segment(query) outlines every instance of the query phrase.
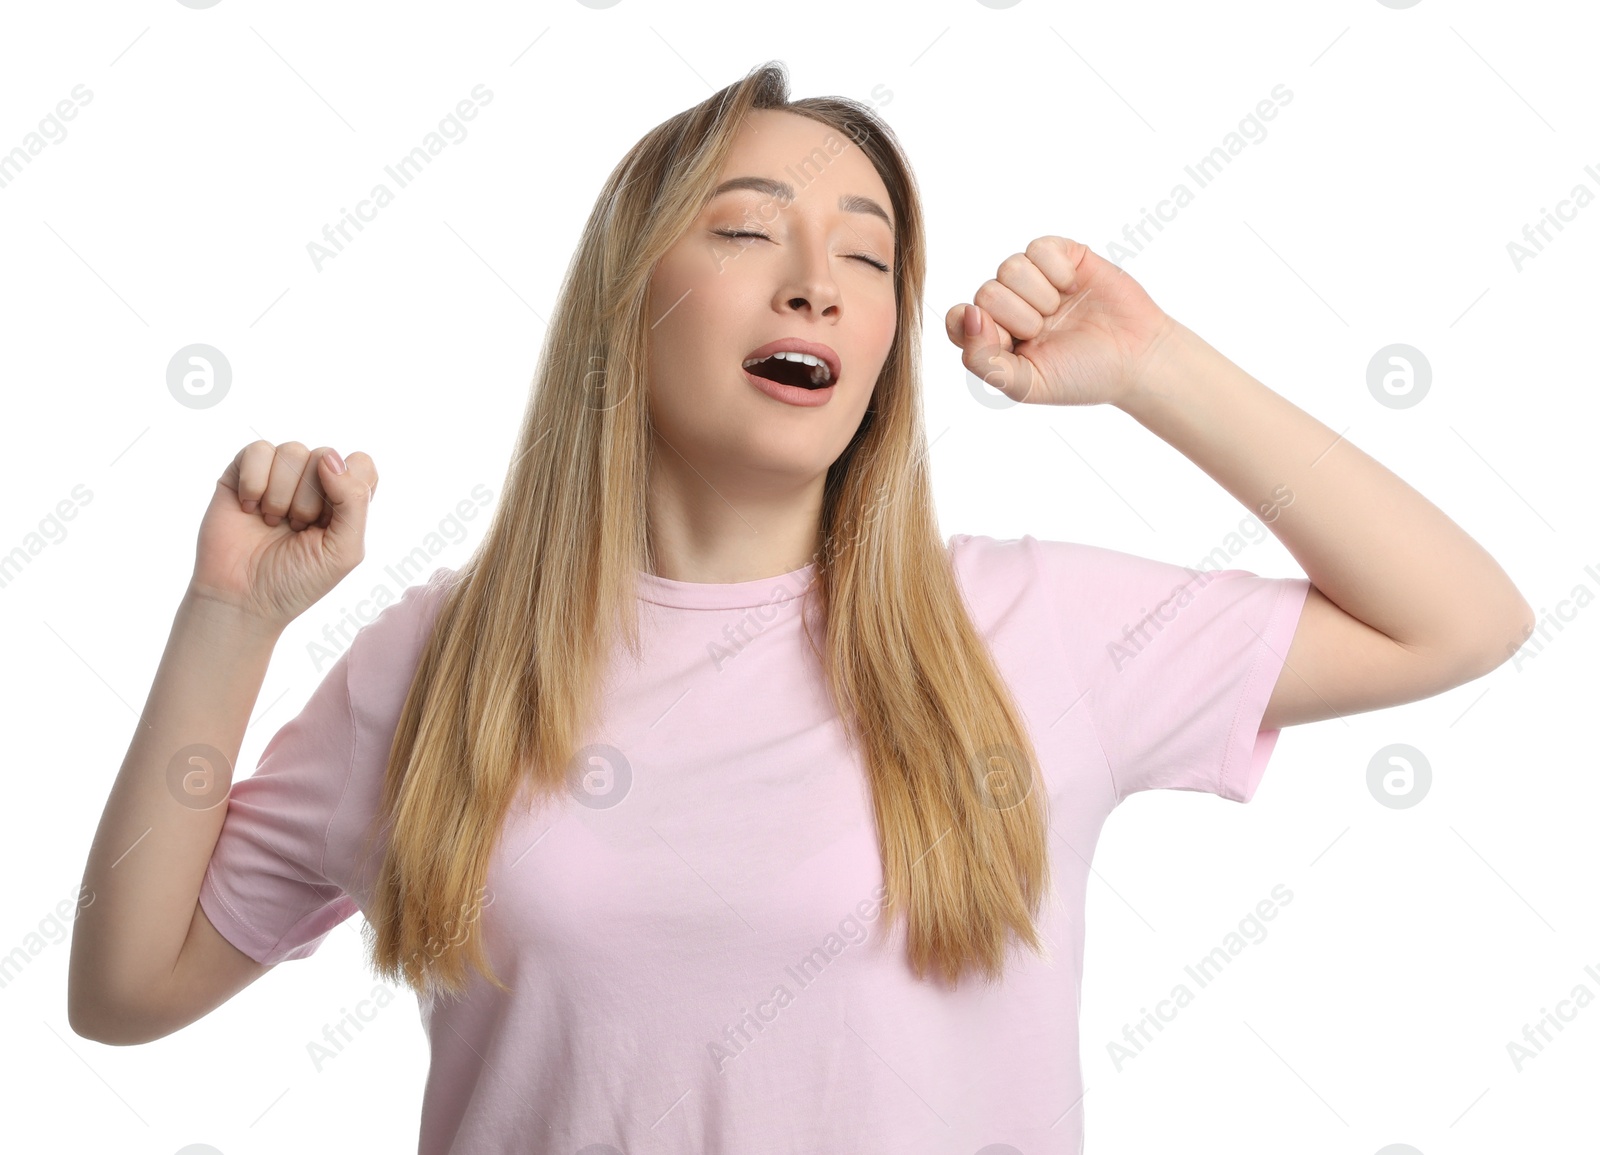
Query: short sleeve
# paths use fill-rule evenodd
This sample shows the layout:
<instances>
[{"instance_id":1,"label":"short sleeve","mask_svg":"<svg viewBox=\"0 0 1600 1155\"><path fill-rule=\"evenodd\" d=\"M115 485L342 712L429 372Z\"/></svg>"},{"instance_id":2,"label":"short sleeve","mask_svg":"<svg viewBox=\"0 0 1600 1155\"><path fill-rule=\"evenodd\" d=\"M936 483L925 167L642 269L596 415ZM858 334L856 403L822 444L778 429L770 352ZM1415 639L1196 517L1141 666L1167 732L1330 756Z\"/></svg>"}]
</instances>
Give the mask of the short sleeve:
<instances>
[{"instance_id":1,"label":"short sleeve","mask_svg":"<svg viewBox=\"0 0 1600 1155\"><path fill-rule=\"evenodd\" d=\"M1197 570L1105 548L1027 537L1022 543L1034 552L1053 597L1068 661L1083 692L1110 769L1116 802L1137 791L1162 788L1209 792L1234 801L1248 802L1254 795L1280 731L1259 729L1312 583L1304 578L1261 577L1245 569Z\"/></svg>"},{"instance_id":2,"label":"short sleeve","mask_svg":"<svg viewBox=\"0 0 1600 1155\"><path fill-rule=\"evenodd\" d=\"M356 903L325 872L328 833L354 763L355 731L349 685L350 651L348 647L328 670L299 713L276 732L265 747L254 774L231 784L227 813L201 887L199 903L219 933L256 961L267 964L309 956L336 925L357 911Z\"/></svg>"},{"instance_id":3,"label":"short sleeve","mask_svg":"<svg viewBox=\"0 0 1600 1155\"><path fill-rule=\"evenodd\" d=\"M199 903L219 933L255 961L268 964L310 956L336 925L358 912L350 832L363 830L377 782L366 780L382 771L394 729L437 598L452 570L438 569L426 584L412 586L358 631L296 715L270 738L251 776L233 781L227 802L228 810L200 888Z\"/></svg>"}]
</instances>

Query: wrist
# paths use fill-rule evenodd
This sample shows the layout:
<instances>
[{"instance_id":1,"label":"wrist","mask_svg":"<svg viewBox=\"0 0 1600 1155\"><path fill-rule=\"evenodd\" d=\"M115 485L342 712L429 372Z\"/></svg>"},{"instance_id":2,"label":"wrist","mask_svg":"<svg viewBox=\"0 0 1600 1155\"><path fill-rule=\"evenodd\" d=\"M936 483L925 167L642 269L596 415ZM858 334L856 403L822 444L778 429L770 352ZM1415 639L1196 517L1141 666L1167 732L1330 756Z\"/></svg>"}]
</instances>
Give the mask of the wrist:
<instances>
[{"instance_id":1,"label":"wrist","mask_svg":"<svg viewBox=\"0 0 1600 1155\"><path fill-rule=\"evenodd\" d=\"M286 624L265 618L234 603L198 589L191 584L185 591L178 610L178 617L186 623L211 632L217 632L244 642L261 642L270 646L276 643Z\"/></svg>"},{"instance_id":2,"label":"wrist","mask_svg":"<svg viewBox=\"0 0 1600 1155\"><path fill-rule=\"evenodd\" d=\"M1172 396L1182 383L1192 377L1196 358L1204 344L1193 331L1168 315L1134 368L1130 384L1113 404L1137 419L1150 406Z\"/></svg>"}]
</instances>

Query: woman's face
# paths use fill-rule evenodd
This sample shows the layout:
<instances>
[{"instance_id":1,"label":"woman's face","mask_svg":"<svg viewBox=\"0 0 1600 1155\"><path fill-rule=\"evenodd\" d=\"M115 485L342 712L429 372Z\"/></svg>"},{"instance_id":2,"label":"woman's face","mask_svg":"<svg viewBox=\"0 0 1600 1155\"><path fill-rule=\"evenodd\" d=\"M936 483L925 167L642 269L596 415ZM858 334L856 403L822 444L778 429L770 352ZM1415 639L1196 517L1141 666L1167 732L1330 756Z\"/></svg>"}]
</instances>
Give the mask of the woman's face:
<instances>
[{"instance_id":1,"label":"woman's face","mask_svg":"<svg viewBox=\"0 0 1600 1155\"><path fill-rule=\"evenodd\" d=\"M866 206L869 200L892 220L889 193L870 161L843 132L810 118L777 110L752 111L731 150L717 183L753 177L769 186L736 188L713 195L699 216L656 266L648 297L650 411L658 439L657 460L689 466L724 498L732 491L777 495L821 478L858 429L895 336L895 227ZM751 381L743 364L752 354L785 337L829 349L839 372L826 391L805 391L809 405L778 399ZM769 362L749 372L773 372L793 382L810 368ZM760 236L729 237L728 232L756 233Z\"/></svg>"}]
</instances>

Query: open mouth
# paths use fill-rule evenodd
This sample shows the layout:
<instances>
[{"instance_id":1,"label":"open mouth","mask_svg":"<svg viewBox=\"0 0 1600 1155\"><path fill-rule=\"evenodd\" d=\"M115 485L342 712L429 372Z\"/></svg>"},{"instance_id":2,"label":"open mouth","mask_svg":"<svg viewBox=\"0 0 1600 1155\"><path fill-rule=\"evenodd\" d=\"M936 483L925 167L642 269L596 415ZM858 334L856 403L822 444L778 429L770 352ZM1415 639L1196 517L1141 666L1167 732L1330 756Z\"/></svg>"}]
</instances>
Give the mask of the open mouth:
<instances>
[{"instance_id":1,"label":"open mouth","mask_svg":"<svg viewBox=\"0 0 1600 1155\"><path fill-rule=\"evenodd\" d=\"M832 372L827 363L811 355L791 352L780 352L761 358L751 358L744 361L743 368L751 374L784 384L812 390L826 388L833 384Z\"/></svg>"}]
</instances>

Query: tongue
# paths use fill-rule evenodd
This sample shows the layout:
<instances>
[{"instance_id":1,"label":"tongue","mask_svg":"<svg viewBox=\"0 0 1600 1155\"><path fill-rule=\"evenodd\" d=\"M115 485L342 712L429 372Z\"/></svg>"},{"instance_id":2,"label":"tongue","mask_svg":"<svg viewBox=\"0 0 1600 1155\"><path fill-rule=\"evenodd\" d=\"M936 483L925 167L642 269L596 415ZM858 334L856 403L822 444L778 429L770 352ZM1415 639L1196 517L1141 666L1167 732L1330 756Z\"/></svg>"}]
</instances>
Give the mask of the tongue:
<instances>
[{"instance_id":1,"label":"tongue","mask_svg":"<svg viewBox=\"0 0 1600 1155\"><path fill-rule=\"evenodd\" d=\"M781 358L770 357L749 368L752 374L784 384L810 389L817 388L811 381L812 367L802 362L796 362Z\"/></svg>"}]
</instances>

